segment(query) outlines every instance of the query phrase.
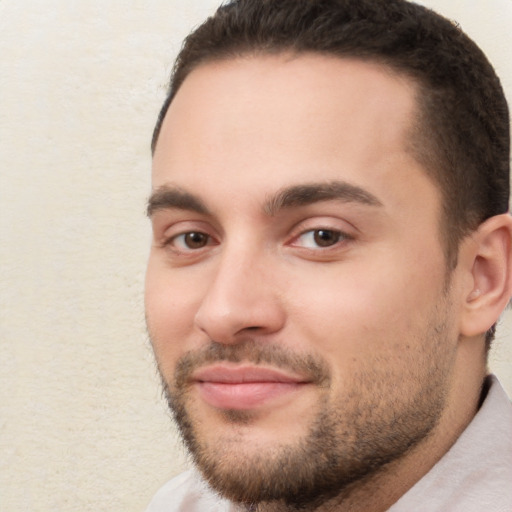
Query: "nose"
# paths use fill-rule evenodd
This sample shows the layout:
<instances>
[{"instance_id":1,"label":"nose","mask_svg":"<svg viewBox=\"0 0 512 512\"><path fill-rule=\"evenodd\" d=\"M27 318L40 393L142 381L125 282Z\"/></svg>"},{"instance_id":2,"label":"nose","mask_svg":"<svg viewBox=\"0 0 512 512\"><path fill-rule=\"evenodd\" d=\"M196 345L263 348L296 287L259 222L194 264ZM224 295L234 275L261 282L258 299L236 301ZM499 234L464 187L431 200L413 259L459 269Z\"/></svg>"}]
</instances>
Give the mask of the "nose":
<instances>
[{"instance_id":1,"label":"nose","mask_svg":"<svg viewBox=\"0 0 512 512\"><path fill-rule=\"evenodd\" d=\"M269 335L278 331L285 325L285 313L279 288L279 279L276 279L275 271L269 261L246 253L227 254L220 257L211 276L211 281L195 315L195 325L212 340L224 344L233 344L248 337Z\"/></svg>"}]
</instances>

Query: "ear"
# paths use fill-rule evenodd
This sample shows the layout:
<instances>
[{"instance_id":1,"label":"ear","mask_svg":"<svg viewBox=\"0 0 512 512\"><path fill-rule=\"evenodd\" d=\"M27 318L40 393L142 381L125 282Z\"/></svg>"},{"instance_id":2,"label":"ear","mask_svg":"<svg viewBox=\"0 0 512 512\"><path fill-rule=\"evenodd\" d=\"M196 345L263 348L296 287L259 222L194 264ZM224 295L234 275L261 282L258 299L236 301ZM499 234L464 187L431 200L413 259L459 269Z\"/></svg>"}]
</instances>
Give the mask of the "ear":
<instances>
[{"instance_id":1,"label":"ear","mask_svg":"<svg viewBox=\"0 0 512 512\"><path fill-rule=\"evenodd\" d=\"M464 292L465 296L461 318L460 334L470 337L483 334L496 322L508 303L512 294L512 218L508 213L495 216L482 223L476 232L471 235L470 240L461 249L461 262L467 270L467 285Z\"/></svg>"}]
</instances>

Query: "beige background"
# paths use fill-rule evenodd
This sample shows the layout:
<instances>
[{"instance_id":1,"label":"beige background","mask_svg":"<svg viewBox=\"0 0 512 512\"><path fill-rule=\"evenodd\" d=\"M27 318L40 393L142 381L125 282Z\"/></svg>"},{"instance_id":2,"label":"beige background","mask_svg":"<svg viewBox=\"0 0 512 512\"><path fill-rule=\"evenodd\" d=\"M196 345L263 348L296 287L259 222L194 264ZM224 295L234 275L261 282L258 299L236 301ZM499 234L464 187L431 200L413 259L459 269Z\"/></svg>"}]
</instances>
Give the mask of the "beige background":
<instances>
[{"instance_id":1,"label":"beige background","mask_svg":"<svg viewBox=\"0 0 512 512\"><path fill-rule=\"evenodd\" d=\"M131 0L127 1L79 0L0 0L0 377L0 511L142 511L157 487L182 468L185 459L164 407L144 327L142 297L144 268L149 240L149 227L143 212L149 187L150 135L164 93L171 62L184 35L218 2L214 0ZM512 0L433 0L426 2L455 19L478 41L494 62L512 99ZM512 321L507 320L500 330L492 365L512 395Z\"/></svg>"}]
</instances>

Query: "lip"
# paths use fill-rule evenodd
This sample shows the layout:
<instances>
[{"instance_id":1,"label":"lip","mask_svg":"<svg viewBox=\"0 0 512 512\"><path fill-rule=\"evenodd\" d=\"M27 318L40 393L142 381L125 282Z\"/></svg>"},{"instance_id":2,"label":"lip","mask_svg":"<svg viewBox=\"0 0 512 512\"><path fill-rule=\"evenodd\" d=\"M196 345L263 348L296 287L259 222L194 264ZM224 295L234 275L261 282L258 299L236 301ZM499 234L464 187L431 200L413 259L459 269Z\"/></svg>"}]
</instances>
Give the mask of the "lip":
<instances>
[{"instance_id":1,"label":"lip","mask_svg":"<svg viewBox=\"0 0 512 512\"><path fill-rule=\"evenodd\" d=\"M207 403L215 408L237 410L248 410L262 406L270 402L277 401L285 396L298 390L309 382L300 376L287 374L278 370L255 366L242 366L232 367L224 365L217 365L203 368L193 373L193 382L197 385L201 398Z\"/></svg>"}]
</instances>

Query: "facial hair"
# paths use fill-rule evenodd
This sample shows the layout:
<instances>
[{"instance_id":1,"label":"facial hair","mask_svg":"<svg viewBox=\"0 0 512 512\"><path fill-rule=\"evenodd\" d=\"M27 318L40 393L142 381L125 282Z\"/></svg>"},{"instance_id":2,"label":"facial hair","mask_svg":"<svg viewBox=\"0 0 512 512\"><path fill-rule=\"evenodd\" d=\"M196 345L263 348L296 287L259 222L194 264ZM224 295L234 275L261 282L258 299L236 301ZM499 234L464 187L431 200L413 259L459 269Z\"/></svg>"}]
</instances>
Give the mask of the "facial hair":
<instances>
[{"instance_id":1,"label":"facial hair","mask_svg":"<svg viewBox=\"0 0 512 512\"><path fill-rule=\"evenodd\" d=\"M224 497L236 503L250 505L279 502L291 510L314 510L322 504L349 491L356 483L366 481L388 464L402 457L413 447L429 436L440 418L444 405L452 355L444 335L447 326L438 321L432 324L421 341L415 340L410 345L420 349L397 355L404 360L396 371L396 353L376 356L351 374L346 389L333 396L331 375L328 362L315 354L297 354L282 346L248 340L232 345L224 345L213 341L203 349L187 352L177 363L173 381L169 384L162 375L164 390L175 421L195 464L211 487ZM306 375L318 389L318 402L303 436L291 443L281 443L265 450L252 450L239 438L212 439L202 433L195 418L190 393L191 374L203 365L225 361L261 364ZM226 424L249 428L254 418L253 411L227 411L222 412ZM413 382L412 390L401 382Z\"/></svg>"}]
</instances>

